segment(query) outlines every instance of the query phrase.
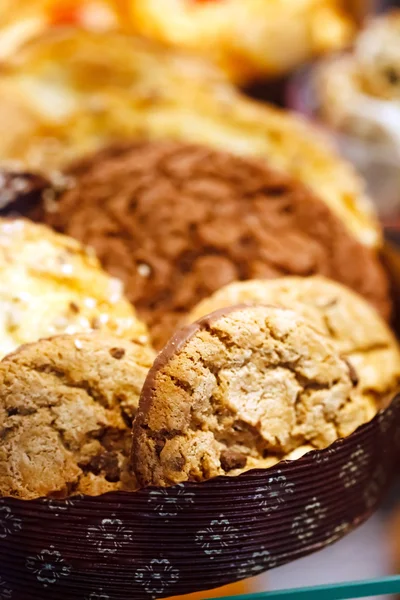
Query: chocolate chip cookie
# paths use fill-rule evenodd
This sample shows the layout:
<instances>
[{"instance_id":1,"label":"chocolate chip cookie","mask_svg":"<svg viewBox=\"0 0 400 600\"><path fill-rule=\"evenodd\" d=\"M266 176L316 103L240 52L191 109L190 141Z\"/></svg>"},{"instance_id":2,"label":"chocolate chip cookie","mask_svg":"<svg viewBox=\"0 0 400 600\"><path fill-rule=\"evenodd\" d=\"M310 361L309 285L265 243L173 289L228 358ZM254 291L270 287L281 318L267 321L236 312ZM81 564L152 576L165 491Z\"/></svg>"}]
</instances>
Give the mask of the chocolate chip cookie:
<instances>
[{"instance_id":1,"label":"chocolate chip cookie","mask_svg":"<svg viewBox=\"0 0 400 600\"><path fill-rule=\"evenodd\" d=\"M386 323L368 302L358 294L338 283L320 276L304 277L285 277L272 280L256 280L232 283L217 291L194 308L188 320L193 321L218 309L239 303L254 304L260 303L277 305L292 309L307 320L322 333L331 339L341 354L347 358L356 369L359 379L358 388L366 398L371 400L372 417L381 402L396 391L400 383L400 354L397 340Z\"/></svg>"},{"instance_id":2,"label":"chocolate chip cookie","mask_svg":"<svg viewBox=\"0 0 400 600\"><path fill-rule=\"evenodd\" d=\"M131 445L131 425L137 409L141 388L154 358L153 352L142 345L97 332L59 336L23 346L0 362L0 496L10 496L25 499L34 499L40 497L62 497L79 493L95 495L118 489L135 489L136 481L129 468L129 457Z\"/></svg>"},{"instance_id":3,"label":"chocolate chip cookie","mask_svg":"<svg viewBox=\"0 0 400 600\"><path fill-rule=\"evenodd\" d=\"M133 428L133 467L140 484L165 486L188 480L201 481L219 475L236 475L249 468L264 467L269 459L276 462L298 447L308 444L315 448L324 448L343 435L342 427L349 431L349 406L358 404L356 411L352 411L352 430L368 419L358 395L354 393L356 384L350 364L338 354L333 343L290 310L269 306L233 307L216 312L179 331L160 353L149 373L143 388L138 411Z\"/></svg>"}]
</instances>

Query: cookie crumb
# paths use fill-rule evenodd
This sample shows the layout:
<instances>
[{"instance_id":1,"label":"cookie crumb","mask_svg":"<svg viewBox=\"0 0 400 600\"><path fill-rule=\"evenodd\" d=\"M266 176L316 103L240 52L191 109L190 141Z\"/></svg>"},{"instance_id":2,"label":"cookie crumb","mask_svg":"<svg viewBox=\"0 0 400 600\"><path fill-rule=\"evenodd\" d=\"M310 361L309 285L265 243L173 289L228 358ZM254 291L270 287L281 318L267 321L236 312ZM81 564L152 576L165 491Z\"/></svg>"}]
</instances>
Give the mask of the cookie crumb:
<instances>
[{"instance_id":1,"label":"cookie crumb","mask_svg":"<svg viewBox=\"0 0 400 600\"><path fill-rule=\"evenodd\" d=\"M143 263L139 263L137 267L137 270L140 276L147 278L148 277L151 275L151 267L147 264Z\"/></svg>"},{"instance_id":2,"label":"cookie crumb","mask_svg":"<svg viewBox=\"0 0 400 600\"><path fill-rule=\"evenodd\" d=\"M111 348L109 352L112 357L118 360L124 357L125 353L125 350L122 348L113 347L115 348Z\"/></svg>"}]
</instances>

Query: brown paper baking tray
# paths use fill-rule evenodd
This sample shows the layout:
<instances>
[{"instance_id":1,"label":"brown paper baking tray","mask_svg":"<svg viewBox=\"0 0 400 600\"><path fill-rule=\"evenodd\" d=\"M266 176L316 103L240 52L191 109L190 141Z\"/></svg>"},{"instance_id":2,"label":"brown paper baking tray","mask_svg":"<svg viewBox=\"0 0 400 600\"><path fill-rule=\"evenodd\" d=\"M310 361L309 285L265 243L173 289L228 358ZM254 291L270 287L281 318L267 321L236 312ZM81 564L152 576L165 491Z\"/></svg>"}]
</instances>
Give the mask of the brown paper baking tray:
<instances>
[{"instance_id":1,"label":"brown paper baking tray","mask_svg":"<svg viewBox=\"0 0 400 600\"><path fill-rule=\"evenodd\" d=\"M24 501L0 498L0 600L140 600L165 597L210 589L253 576L316 551L338 540L366 520L380 503L396 469L400 447L400 393L370 422L345 439L339 440L325 450L310 452L298 461L282 462L268 470L252 470L238 477L219 477L201 484L187 483L164 489L148 489L133 493L112 493L99 497L76 497L66 500ZM395 287L400 280L400 257L388 250L388 264L399 276L394 278Z\"/></svg>"}]
</instances>

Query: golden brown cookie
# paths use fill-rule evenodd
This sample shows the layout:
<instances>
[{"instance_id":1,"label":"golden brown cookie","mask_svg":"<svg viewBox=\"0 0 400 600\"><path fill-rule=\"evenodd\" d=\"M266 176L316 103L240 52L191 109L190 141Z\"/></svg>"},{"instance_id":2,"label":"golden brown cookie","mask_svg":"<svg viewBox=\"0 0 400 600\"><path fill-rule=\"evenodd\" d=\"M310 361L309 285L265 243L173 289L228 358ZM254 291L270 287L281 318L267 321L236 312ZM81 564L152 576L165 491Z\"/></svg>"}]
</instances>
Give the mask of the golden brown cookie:
<instances>
[{"instance_id":1,"label":"golden brown cookie","mask_svg":"<svg viewBox=\"0 0 400 600\"><path fill-rule=\"evenodd\" d=\"M398 343L388 326L369 303L348 288L321 276L303 277L285 277L272 280L257 280L233 283L222 288L196 306L189 317L189 321L194 321L205 315L224 307L241 303L259 303L279 305L293 310L307 320L317 329L332 340L339 352L349 360L356 369L359 379L358 388L362 394L371 399L372 405L375 409L386 396L395 392L400 383L400 353Z\"/></svg>"},{"instance_id":2,"label":"golden brown cookie","mask_svg":"<svg viewBox=\"0 0 400 600\"><path fill-rule=\"evenodd\" d=\"M326 204L298 181L268 167L265 161L240 157L205 147L175 142L134 142L125 146L109 148L77 163L68 173L76 182L48 210L45 205L41 217L46 223L94 248L104 268L111 274L123 280L127 295L149 327L156 348L162 347L195 304L232 280L275 277L283 274L306 275L316 273L328 275L360 292L387 318L390 309L387 277L375 253L358 242Z\"/></svg>"},{"instance_id":3,"label":"golden brown cookie","mask_svg":"<svg viewBox=\"0 0 400 600\"><path fill-rule=\"evenodd\" d=\"M55 233L49 228L23 220L0 220L0 356L4 356L22 344L62 333L72 333L97 329L144 344L148 343L147 329L123 295L123 286L119 280L111 278L102 270L93 252L72 239Z\"/></svg>"},{"instance_id":4,"label":"golden brown cookie","mask_svg":"<svg viewBox=\"0 0 400 600\"><path fill-rule=\"evenodd\" d=\"M0 495L31 499L43 496L63 497L70 494L81 493L95 495L113 490L135 488L136 483L128 468L131 440L131 424L137 409L140 391L154 357L152 351L138 344L100 333L85 333L59 336L23 346L0 362Z\"/></svg>"},{"instance_id":5,"label":"golden brown cookie","mask_svg":"<svg viewBox=\"0 0 400 600\"><path fill-rule=\"evenodd\" d=\"M168 50L132 37L109 33L92 33L74 29L61 28L48 31L20 49L2 68L0 79L0 122L5 123L0 141L0 161L20 160L25 168L48 170L64 168L69 162L107 145L110 140L130 140L136 137L168 138L206 144L239 154L265 157L271 165L298 178L312 188L342 220L346 227L365 245L375 247L381 243L381 231L372 203L366 196L364 184L351 167L336 154L326 138L301 119L267 105L250 101L229 84L219 70L198 58Z\"/></svg>"},{"instance_id":6,"label":"golden brown cookie","mask_svg":"<svg viewBox=\"0 0 400 600\"><path fill-rule=\"evenodd\" d=\"M222 309L179 331L159 355L148 375L141 394L139 408L133 429L133 467L140 484L164 486L188 480L200 481L219 475L235 475L249 468L265 466L268 458L275 462L297 447L308 444L318 448L326 447L339 437L349 432L350 425L348 408L357 404L357 410L352 412L352 431L368 418L362 402L353 392L352 370L346 360L340 357L331 341L323 336L290 310L259 305Z\"/></svg>"}]
</instances>

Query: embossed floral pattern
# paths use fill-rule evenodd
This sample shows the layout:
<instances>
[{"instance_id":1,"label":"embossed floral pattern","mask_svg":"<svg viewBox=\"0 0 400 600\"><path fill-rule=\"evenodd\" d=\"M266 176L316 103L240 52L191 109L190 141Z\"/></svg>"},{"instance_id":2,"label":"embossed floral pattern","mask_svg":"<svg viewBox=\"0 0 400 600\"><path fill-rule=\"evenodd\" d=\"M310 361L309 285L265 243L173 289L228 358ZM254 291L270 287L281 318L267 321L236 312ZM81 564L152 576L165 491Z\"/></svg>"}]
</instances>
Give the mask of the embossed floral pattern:
<instances>
[{"instance_id":1,"label":"embossed floral pattern","mask_svg":"<svg viewBox=\"0 0 400 600\"><path fill-rule=\"evenodd\" d=\"M306 505L303 512L294 519L292 525L292 532L301 542L306 543L310 541L314 536L316 532L325 518L326 514L326 510L317 499L314 497L309 504Z\"/></svg>"},{"instance_id":2,"label":"embossed floral pattern","mask_svg":"<svg viewBox=\"0 0 400 600\"><path fill-rule=\"evenodd\" d=\"M132 531L126 528L121 520L112 515L112 519L106 518L101 520L98 526L90 526L87 531L87 538L96 546L99 553L106 555L111 555L117 553L117 551L132 541Z\"/></svg>"},{"instance_id":3,"label":"embossed floral pattern","mask_svg":"<svg viewBox=\"0 0 400 600\"><path fill-rule=\"evenodd\" d=\"M110 600L110 598L102 589L98 589L100 590L94 591L91 593L86 597L85 596L85 600Z\"/></svg>"},{"instance_id":4,"label":"embossed floral pattern","mask_svg":"<svg viewBox=\"0 0 400 600\"><path fill-rule=\"evenodd\" d=\"M363 448L359 445L356 449L351 455L349 460L342 468L340 472L339 477L343 484L346 489L352 487L358 483L360 473L363 473L368 464L369 457Z\"/></svg>"},{"instance_id":5,"label":"embossed floral pattern","mask_svg":"<svg viewBox=\"0 0 400 600\"><path fill-rule=\"evenodd\" d=\"M195 494L186 490L182 484L178 484L174 488L166 489L161 488L156 490L152 490L149 495L149 507L162 517L166 519L176 517L183 509L185 505L192 504L194 501Z\"/></svg>"},{"instance_id":6,"label":"embossed floral pattern","mask_svg":"<svg viewBox=\"0 0 400 600\"><path fill-rule=\"evenodd\" d=\"M351 527L350 523L344 521L332 529L327 531L327 537L325 541L326 544L331 544L338 540L342 537L348 532Z\"/></svg>"},{"instance_id":7,"label":"embossed floral pattern","mask_svg":"<svg viewBox=\"0 0 400 600\"><path fill-rule=\"evenodd\" d=\"M329 462L332 458L333 454L337 453L337 448L335 447L330 447L323 450L314 451L312 455L312 459L318 464L325 464Z\"/></svg>"},{"instance_id":8,"label":"embossed floral pattern","mask_svg":"<svg viewBox=\"0 0 400 600\"><path fill-rule=\"evenodd\" d=\"M235 527L231 526L229 520L222 515L220 515L218 519L211 520L210 525L207 527L198 531L196 535L195 541L211 559L221 554L238 539L239 533Z\"/></svg>"},{"instance_id":9,"label":"embossed floral pattern","mask_svg":"<svg viewBox=\"0 0 400 600\"><path fill-rule=\"evenodd\" d=\"M60 578L67 577L71 574L72 567L63 559L60 552L55 549L52 545L49 549L45 549L35 556L28 557L26 560L26 566L28 570L33 572L39 582L43 584L44 587L55 584Z\"/></svg>"},{"instance_id":10,"label":"embossed floral pattern","mask_svg":"<svg viewBox=\"0 0 400 600\"><path fill-rule=\"evenodd\" d=\"M387 409L378 416L378 421L380 432L384 435L389 431L392 425L394 416L394 410L392 407L388 407Z\"/></svg>"},{"instance_id":11,"label":"embossed floral pattern","mask_svg":"<svg viewBox=\"0 0 400 600\"><path fill-rule=\"evenodd\" d=\"M161 558L151 560L150 563L143 568L138 569L135 574L135 581L141 584L146 592L153 597L156 597L163 592L175 582L177 582L179 578L179 571L171 565L169 560Z\"/></svg>"},{"instance_id":12,"label":"embossed floral pattern","mask_svg":"<svg viewBox=\"0 0 400 600\"><path fill-rule=\"evenodd\" d=\"M0 504L0 539L3 539L18 532L22 529L22 521L18 518L14 516L10 508L7 506Z\"/></svg>"},{"instance_id":13,"label":"embossed floral pattern","mask_svg":"<svg viewBox=\"0 0 400 600\"><path fill-rule=\"evenodd\" d=\"M256 493L254 499L259 502L259 505L262 511L268 514L278 509L280 505L284 504L287 500L287 496L294 493L294 484L288 481L286 477L279 470L276 475L268 478L266 485L256 489Z\"/></svg>"},{"instance_id":14,"label":"embossed floral pattern","mask_svg":"<svg viewBox=\"0 0 400 600\"><path fill-rule=\"evenodd\" d=\"M261 546L260 549L254 552L249 560L244 563L238 570L239 574L244 577L252 577L264 571L274 568L277 564L277 559L263 546Z\"/></svg>"},{"instance_id":15,"label":"embossed floral pattern","mask_svg":"<svg viewBox=\"0 0 400 600\"><path fill-rule=\"evenodd\" d=\"M379 464L373 473L364 491L363 496L365 503L366 508L369 509L373 508L379 500L382 494L384 489L387 482L387 473L384 468Z\"/></svg>"},{"instance_id":16,"label":"embossed floral pattern","mask_svg":"<svg viewBox=\"0 0 400 600\"><path fill-rule=\"evenodd\" d=\"M12 591L4 579L0 576L0 600L11 600L12 598Z\"/></svg>"},{"instance_id":17,"label":"embossed floral pattern","mask_svg":"<svg viewBox=\"0 0 400 600\"><path fill-rule=\"evenodd\" d=\"M59 500L49 498L42 499L42 503L46 505L50 510L56 514L60 512L65 512L77 505L78 501L85 497L82 495L77 495L70 498Z\"/></svg>"}]
</instances>

